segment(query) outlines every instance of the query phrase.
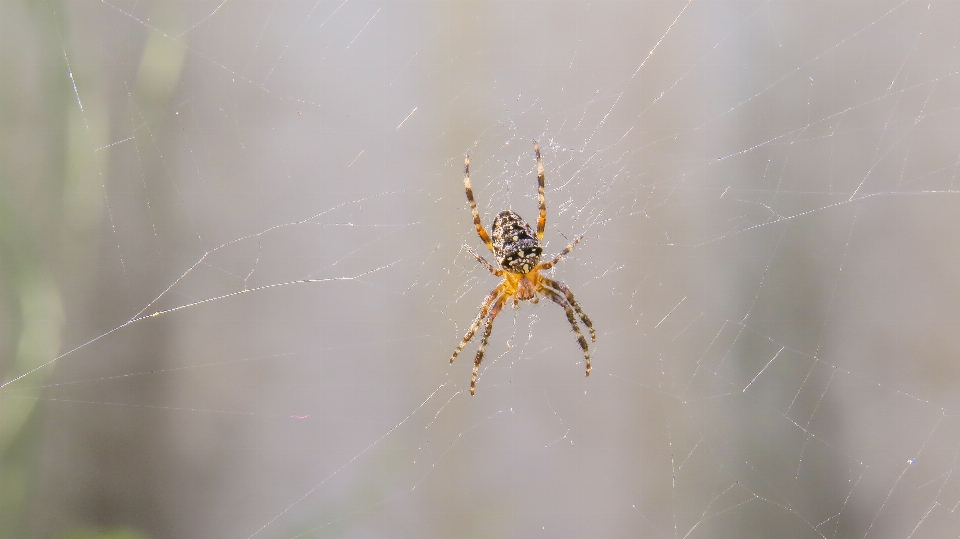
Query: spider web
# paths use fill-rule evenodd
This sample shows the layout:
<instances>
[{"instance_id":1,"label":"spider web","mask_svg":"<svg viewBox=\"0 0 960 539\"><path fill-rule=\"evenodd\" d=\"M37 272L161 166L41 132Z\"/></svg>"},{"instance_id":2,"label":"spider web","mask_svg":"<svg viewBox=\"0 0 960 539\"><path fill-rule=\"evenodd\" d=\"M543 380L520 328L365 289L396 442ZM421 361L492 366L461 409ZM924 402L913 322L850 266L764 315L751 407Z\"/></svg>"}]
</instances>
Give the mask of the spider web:
<instances>
[{"instance_id":1,"label":"spider web","mask_svg":"<svg viewBox=\"0 0 960 539\"><path fill-rule=\"evenodd\" d=\"M4 471L15 522L0 537L49 536L90 528L159 537L488 537L952 537L960 531L960 419L957 172L960 168L959 5L953 2L360 2L146 2L107 1L2 5L3 76L4 116L5 208L39 252L8 250L24 269L6 281L1 396ZM496 322L474 398L468 394L475 341L451 366L446 363L495 281L462 246L480 247L460 181L465 153L484 224L504 208L536 221L535 139L543 149L548 211L545 253L554 254L579 234L586 238L550 273L569 285L598 330L590 378L562 310L548 301L504 310ZM58 185L51 210L30 184L38 178Z\"/></svg>"}]
</instances>

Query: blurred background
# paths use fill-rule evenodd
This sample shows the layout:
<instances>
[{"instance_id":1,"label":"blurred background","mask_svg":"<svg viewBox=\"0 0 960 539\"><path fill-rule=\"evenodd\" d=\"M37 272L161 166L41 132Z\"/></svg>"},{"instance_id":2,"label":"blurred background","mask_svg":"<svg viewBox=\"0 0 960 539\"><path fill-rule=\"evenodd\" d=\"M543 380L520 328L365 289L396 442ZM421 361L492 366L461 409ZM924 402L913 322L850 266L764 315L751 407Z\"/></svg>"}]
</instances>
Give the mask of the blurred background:
<instances>
[{"instance_id":1,"label":"blurred background","mask_svg":"<svg viewBox=\"0 0 960 539\"><path fill-rule=\"evenodd\" d=\"M903 1L331 1L0 0L0 538L580 537L725 538L947 537L960 527L960 267L960 3ZM476 341L451 366L447 361L496 281L461 246L481 248L462 189L462 162L467 153L483 223L505 208L536 221L535 140L542 147L547 186L546 252L555 253L581 233L585 238L552 274L569 285L597 328L591 377L561 308L547 301L504 310L495 324L474 398L468 392Z\"/></svg>"}]
</instances>

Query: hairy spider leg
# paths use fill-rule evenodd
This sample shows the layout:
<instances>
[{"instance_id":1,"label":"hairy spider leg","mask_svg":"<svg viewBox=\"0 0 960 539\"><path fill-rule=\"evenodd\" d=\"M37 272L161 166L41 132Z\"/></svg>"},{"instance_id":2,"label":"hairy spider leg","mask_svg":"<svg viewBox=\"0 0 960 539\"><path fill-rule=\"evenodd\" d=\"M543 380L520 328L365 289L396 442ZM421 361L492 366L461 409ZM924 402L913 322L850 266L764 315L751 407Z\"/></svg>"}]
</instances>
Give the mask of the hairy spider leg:
<instances>
[{"instance_id":1,"label":"hairy spider leg","mask_svg":"<svg viewBox=\"0 0 960 539\"><path fill-rule=\"evenodd\" d=\"M467 198L470 205L477 233L492 253L493 247L490 237L482 225L481 220L473 194L469 174L469 156L466 156L464 163L464 184Z\"/></svg>"},{"instance_id":2,"label":"hairy spider leg","mask_svg":"<svg viewBox=\"0 0 960 539\"><path fill-rule=\"evenodd\" d=\"M488 294L481 306L479 313L477 317L458 346L455 350L450 360L452 364L457 356L473 337L487 313L492 302L502 293L503 285L501 284Z\"/></svg>"},{"instance_id":3,"label":"hairy spider leg","mask_svg":"<svg viewBox=\"0 0 960 539\"><path fill-rule=\"evenodd\" d=\"M586 364L586 376L590 376L591 366L588 344L581 331L577 323L574 310L564 297L557 292L547 288L542 288L541 292L564 309L568 319L577 337L578 342L583 350Z\"/></svg>"},{"instance_id":4,"label":"hairy spider leg","mask_svg":"<svg viewBox=\"0 0 960 539\"><path fill-rule=\"evenodd\" d=\"M546 221L545 188L545 182L544 169L538 144L535 140L534 142L534 148L537 160L538 186L539 216L537 226L537 237L538 241L542 242L545 229Z\"/></svg>"},{"instance_id":5,"label":"hairy spider leg","mask_svg":"<svg viewBox=\"0 0 960 539\"><path fill-rule=\"evenodd\" d=\"M574 241L567 246L564 250L559 253L551 260L546 262L542 262L535 267L533 271L542 270L548 270L558 263L566 255L571 252L576 245L582 240L583 236L581 235L574 239Z\"/></svg>"},{"instance_id":6,"label":"hairy spider leg","mask_svg":"<svg viewBox=\"0 0 960 539\"><path fill-rule=\"evenodd\" d=\"M485 268L493 274L499 277L504 275L504 271L503 270L495 268L471 247L468 245L464 245L464 247L469 253L475 257L478 262L482 264Z\"/></svg>"},{"instance_id":7,"label":"hairy spider leg","mask_svg":"<svg viewBox=\"0 0 960 539\"><path fill-rule=\"evenodd\" d=\"M564 283L541 276L540 279L545 285L564 294L567 300L579 316L581 320L588 329L591 335L591 341L596 343L596 335L591 321L582 309L576 300L573 293Z\"/></svg>"},{"instance_id":8,"label":"hairy spider leg","mask_svg":"<svg viewBox=\"0 0 960 539\"><path fill-rule=\"evenodd\" d=\"M504 305L505 300L508 299L507 295L503 295L496 301L490 309L488 314L483 336L476 355L473 371L470 390L471 395L475 395L475 389L476 383L479 373L479 367L482 361L486 345L491 334L494 321Z\"/></svg>"}]
</instances>

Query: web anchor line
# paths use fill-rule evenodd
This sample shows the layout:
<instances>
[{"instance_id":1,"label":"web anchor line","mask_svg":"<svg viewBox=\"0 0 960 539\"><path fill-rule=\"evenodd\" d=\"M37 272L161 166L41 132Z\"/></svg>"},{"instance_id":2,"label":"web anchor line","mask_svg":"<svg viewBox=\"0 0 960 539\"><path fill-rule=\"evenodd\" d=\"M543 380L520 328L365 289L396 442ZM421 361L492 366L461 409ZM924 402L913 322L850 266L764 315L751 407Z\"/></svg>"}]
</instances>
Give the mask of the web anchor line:
<instances>
[{"instance_id":1,"label":"web anchor line","mask_svg":"<svg viewBox=\"0 0 960 539\"><path fill-rule=\"evenodd\" d=\"M379 271L393 266L400 262L403 258L393 262L361 273L354 276L296 280L248 288L225 294L192 302L171 308L162 310L146 315L141 315L130 319L119 326L80 345L48 361L1 384L0 389L5 387L56 362L61 359L82 349L123 328L135 323L199 305L238 296L244 294L293 285L302 284L347 281L355 281Z\"/></svg>"}]
</instances>

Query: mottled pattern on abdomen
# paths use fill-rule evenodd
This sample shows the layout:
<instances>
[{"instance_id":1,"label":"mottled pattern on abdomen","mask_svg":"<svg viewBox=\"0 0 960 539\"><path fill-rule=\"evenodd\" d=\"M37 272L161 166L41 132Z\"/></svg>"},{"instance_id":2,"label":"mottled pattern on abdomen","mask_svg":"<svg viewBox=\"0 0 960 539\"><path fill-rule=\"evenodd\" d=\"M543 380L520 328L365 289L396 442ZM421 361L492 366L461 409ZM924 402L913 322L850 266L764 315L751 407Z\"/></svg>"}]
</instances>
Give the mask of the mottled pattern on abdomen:
<instances>
[{"instance_id":1,"label":"mottled pattern on abdomen","mask_svg":"<svg viewBox=\"0 0 960 539\"><path fill-rule=\"evenodd\" d=\"M512 273L523 274L530 272L539 262L542 254L542 247L535 234L534 230L517 214L508 210L499 213L494 219L492 227L492 240L494 254L501 268Z\"/></svg>"}]
</instances>

